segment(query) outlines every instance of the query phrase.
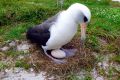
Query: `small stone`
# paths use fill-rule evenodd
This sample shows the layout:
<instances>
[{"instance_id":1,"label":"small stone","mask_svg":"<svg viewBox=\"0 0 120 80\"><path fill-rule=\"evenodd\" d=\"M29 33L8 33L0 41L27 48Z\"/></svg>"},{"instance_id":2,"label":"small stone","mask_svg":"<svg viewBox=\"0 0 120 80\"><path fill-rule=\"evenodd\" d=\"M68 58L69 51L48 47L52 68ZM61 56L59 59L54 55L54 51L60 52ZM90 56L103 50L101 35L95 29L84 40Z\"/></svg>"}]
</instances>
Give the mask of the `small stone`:
<instances>
[{"instance_id":1,"label":"small stone","mask_svg":"<svg viewBox=\"0 0 120 80\"><path fill-rule=\"evenodd\" d=\"M13 41L9 43L9 46L12 47L16 45L15 41Z\"/></svg>"},{"instance_id":2,"label":"small stone","mask_svg":"<svg viewBox=\"0 0 120 80\"><path fill-rule=\"evenodd\" d=\"M105 79L101 76L102 77L97 77L96 80L103 80Z\"/></svg>"},{"instance_id":3,"label":"small stone","mask_svg":"<svg viewBox=\"0 0 120 80\"><path fill-rule=\"evenodd\" d=\"M20 68L15 68L15 73L19 73L21 70Z\"/></svg>"},{"instance_id":4,"label":"small stone","mask_svg":"<svg viewBox=\"0 0 120 80\"><path fill-rule=\"evenodd\" d=\"M5 47L1 48L1 51L8 51L10 48L7 46L3 46Z\"/></svg>"},{"instance_id":5,"label":"small stone","mask_svg":"<svg viewBox=\"0 0 120 80\"><path fill-rule=\"evenodd\" d=\"M20 54L19 59L23 59L25 57L21 55Z\"/></svg>"},{"instance_id":6,"label":"small stone","mask_svg":"<svg viewBox=\"0 0 120 80\"><path fill-rule=\"evenodd\" d=\"M17 46L17 50L20 51L24 51L29 50L30 46L31 45L25 44L21 44Z\"/></svg>"},{"instance_id":7,"label":"small stone","mask_svg":"<svg viewBox=\"0 0 120 80\"><path fill-rule=\"evenodd\" d=\"M101 61L100 63L99 61L98 66L100 66L101 68L102 65Z\"/></svg>"},{"instance_id":8,"label":"small stone","mask_svg":"<svg viewBox=\"0 0 120 80\"><path fill-rule=\"evenodd\" d=\"M7 69L5 69L6 74L8 72L10 71Z\"/></svg>"},{"instance_id":9,"label":"small stone","mask_svg":"<svg viewBox=\"0 0 120 80\"><path fill-rule=\"evenodd\" d=\"M24 50L24 53L29 53L29 50Z\"/></svg>"},{"instance_id":10,"label":"small stone","mask_svg":"<svg viewBox=\"0 0 120 80\"><path fill-rule=\"evenodd\" d=\"M30 68L30 71L33 72L35 70L32 68Z\"/></svg>"},{"instance_id":11,"label":"small stone","mask_svg":"<svg viewBox=\"0 0 120 80\"><path fill-rule=\"evenodd\" d=\"M108 62L104 61L103 64L103 69L107 69L109 66Z\"/></svg>"}]
</instances>

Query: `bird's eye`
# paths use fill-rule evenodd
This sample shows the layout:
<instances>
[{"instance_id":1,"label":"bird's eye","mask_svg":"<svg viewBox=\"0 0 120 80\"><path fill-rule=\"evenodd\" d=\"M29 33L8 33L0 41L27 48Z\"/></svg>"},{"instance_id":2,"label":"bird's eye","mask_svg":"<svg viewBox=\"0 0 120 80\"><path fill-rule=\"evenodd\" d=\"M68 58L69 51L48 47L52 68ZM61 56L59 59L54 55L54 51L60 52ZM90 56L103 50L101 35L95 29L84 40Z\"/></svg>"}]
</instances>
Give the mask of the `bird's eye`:
<instances>
[{"instance_id":1,"label":"bird's eye","mask_svg":"<svg viewBox=\"0 0 120 80\"><path fill-rule=\"evenodd\" d=\"M87 22L88 20L86 16L84 16L84 22Z\"/></svg>"}]
</instances>

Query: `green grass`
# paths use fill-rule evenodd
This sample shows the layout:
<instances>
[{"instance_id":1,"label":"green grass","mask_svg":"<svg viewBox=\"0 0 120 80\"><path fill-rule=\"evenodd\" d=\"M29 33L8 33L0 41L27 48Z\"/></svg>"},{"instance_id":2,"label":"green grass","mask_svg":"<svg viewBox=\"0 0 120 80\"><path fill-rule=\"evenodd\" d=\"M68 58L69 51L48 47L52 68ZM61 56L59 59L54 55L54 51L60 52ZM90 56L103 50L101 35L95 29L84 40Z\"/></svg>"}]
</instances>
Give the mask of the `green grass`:
<instances>
[{"instance_id":1,"label":"green grass","mask_svg":"<svg viewBox=\"0 0 120 80\"><path fill-rule=\"evenodd\" d=\"M6 2L6 0L1 0L0 7L0 24L1 26L0 31L0 35L3 36L4 34L4 37L1 37L5 40L14 39L18 39L23 38L21 34L22 33L24 33L28 28L29 27L33 26L33 24L39 24L43 21L47 19L49 17L55 14L60 10L58 6L57 8L56 1L57 0L49 0L45 1L41 0L19 0L21 1L15 0L10 0ZM109 0L103 0L100 2L98 2L95 0L90 1L86 0L85 1L83 0L80 1L76 0L68 0L70 1L65 1L65 3L63 7L63 9L65 9L71 4L76 2L80 2L86 5L90 8L92 13L92 17L90 25L89 24L87 33L93 36L93 35L96 37L103 37L107 38L114 39L118 36L120 35L120 31L119 33L120 27L120 16L119 11L120 13L120 8L116 7L112 7L112 4L107 4L112 2L109 2ZM95 44L97 44L96 42Z\"/></svg>"},{"instance_id":2,"label":"green grass","mask_svg":"<svg viewBox=\"0 0 120 80\"><path fill-rule=\"evenodd\" d=\"M115 55L117 56L113 56L112 60L116 62L119 62L120 64L120 55Z\"/></svg>"},{"instance_id":3,"label":"green grass","mask_svg":"<svg viewBox=\"0 0 120 80\"><path fill-rule=\"evenodd\" d=\"M6 65L5 63L0 61L0 71L6 68L7 67L7 63Z\"/></svg>"},{"instance_id":4,"label":"green grass","mask_svg":"<svg viewBox=\"0 0 120 80\"><path fill-rule=\"evenodd\" d=\"M31 23L21 23L19 24L15 25L17 24L9 26L10 27L9 31L7 30L5 34L2 33L3 38L6 40L19 39L23 38L23 35L25 38L24 34L29 27L32 27L33 24ZM12 27L14 28L11 28ZM3 29L4 29L4 28L3 27ZM1 30L2 30L2 29L1 28Z\"/></svg>"},{"instance_id":5,"label":"green grass","mask_svg":"<svg viewBox=\"0 0 120 80\"><path fill-rule=\"evenodd\" d=\"M15 67L20 67L25 69L29 69L30 67L30 65L24 60L17 60L15 64Z\"/></svg>"},{"instance_id":6,"label":"green grass","mask_svg":"<svg viewBox=\"0 0 120 80\"><path fill-rule=\"evenodd\" d=\"M86 5L90 8L92 15L91 21L88 26L87 31L86 47L100 54L97 58L97 60L98 62L102 60L102 58L101 54L108 53L110 54L115 53L117 54L120 53L120 47L115 44L117 44L116 39L119 39L120 37L120 4L115 2L114 3L109 0L102 0L99 2L96 0L65 0L65 2L63 8L64 9L68 8L72 3L78 2L82 3ZM56 0L0 0L0 44L6 42L4 41L19 39L26 39L25 34L28 28L33 26L39 24L48 18L48 17L52 16L62 9L59 8L61 7L57 7L56 2ZM16 67L22 67L27 68L30 66L23 62L25 61L18 60L15 64ZM5 55L14 57L20 54L18 52L8 51L9 52ZM116 55L112 60L115 61L120 62L119 56ZM71 80L77 80L77 77L74 75L72 75L68 78ZM103 46L100 42L99 39L105 40L107 44ZM5 65L4 64L0 62L0 69L4 68ZM86 76L85 80L92 80L90 76ZM79 30L78 30L79 32L81 31Z\"/></svg>"},{"instance_id":7,"label":"green grass","mask_svg":"<svg viewBox=\"0 0 120 80\"><path fill-rule=\"evenodd\" d=\"M90 76L85 76L84 80L92 80L92 77Z\"/></svg>"},{"instance_id":8,"label":"green grass","mask_svg":"<svg viewBox=\"0 0 120 80\"><path fill-rule=\"evenodd\" d=\"M59 8L56 7L56 1L50 0L46 1L40 0L23 0L19 1L15 0L11 0L7 2L5 1L7 0L2 0L0 6L1 6L0 9L0 14L1 22L0 20L1 25L6 25L13 24L19 22L30 22L39 23L44 20L51 16L59 11ZM116 23L120 23L120 16L119 18L120 14L119 13L120 9L115 7L115 8L113 7L112 9L111 5L105 4L106 1L106 3L109 1L102 0L104 1L100 2L99 3L94 0L90 1L84 1L72 0L68 0L70 1L66 1L64 6L65 8L67 7L71 4L75 2L79 2L84 3L84 4L89 6L91 10L93 18L92 16L91 24L93 22L95 23L92 25L91 26L95 25L93 26L99 27L103 29L108 31L115 30L117 30L112 28L114 28L118 26L120 26ZM97 6L98 7L94 7L93 5ZM37 5L37 4L41 4L42 5ZM117 24L118 25L113 25L113 24ZM99 20L101 21L103 22L99 22ZM46 6L43 5L46 4L48 5L44 5ZM94 20L96 21L94 22L93 20ZM104 24L101 23L104 22ZM48 4L46 3L50 3Z\"/></svg>"},{"instance_id":9,"label":"green grass","mask_svg":"<svg viewBox=\"0 0 120 80\"><path fill-rule=\"evenodd\" d=\"M66 79L71 80L79 80L79 79L76 75L72 74L66 77L68 78Z\"/></svg>"}]
</instances>

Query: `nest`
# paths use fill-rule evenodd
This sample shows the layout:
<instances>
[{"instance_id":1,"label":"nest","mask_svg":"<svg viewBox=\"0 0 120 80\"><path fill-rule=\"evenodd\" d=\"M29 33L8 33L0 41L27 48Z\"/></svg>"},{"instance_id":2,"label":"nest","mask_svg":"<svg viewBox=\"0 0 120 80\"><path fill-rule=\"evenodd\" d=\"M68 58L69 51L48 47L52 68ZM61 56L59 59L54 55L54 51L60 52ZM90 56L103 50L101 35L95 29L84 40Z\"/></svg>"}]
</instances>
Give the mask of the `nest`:
<instances>
[{"instance_id":1,"label":"nest","mask_svg":"<svg viewBox=\"0 0 120 80\"><path fill-rule=\"evenodd\" d=\"M53 77L57 76L64 77L68 75L72 72L73 73L77 73L82 69L92 68L95 62L94 56L92 55L92 51L90 49L86 48L84 48L84 50L81 48L79 44L80 44L80 40L78 36L76 36L70 43L64 46L64 48L69 49L76 48L78 50L74 56L67 58L66 57L67 63L63 64L56 64L42 52L44 51L39 47L35 45L32 45L34 46L30 49L30 53L31 51L30 57L26 57L29 59L29 63L33 65L34 69L37 71L43 71L47 73L47 76L55 76Z\"/></svg>"}]
</instances>

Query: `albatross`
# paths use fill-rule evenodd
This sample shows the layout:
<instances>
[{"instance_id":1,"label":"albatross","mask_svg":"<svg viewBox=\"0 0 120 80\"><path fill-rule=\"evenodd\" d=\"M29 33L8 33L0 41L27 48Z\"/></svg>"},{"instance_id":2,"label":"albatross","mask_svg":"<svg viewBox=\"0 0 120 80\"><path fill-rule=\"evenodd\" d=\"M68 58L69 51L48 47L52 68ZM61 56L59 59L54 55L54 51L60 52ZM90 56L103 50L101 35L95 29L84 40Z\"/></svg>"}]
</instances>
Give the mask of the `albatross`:
<instances>
[{"instance_id":1,"label":"albatross","mask_svg":"<svg viewBox=\"0 0 120 80\"><path fill-rule=\"evenodd\" d=\"M32 28L28 29L26 36L31 42L36 43L41 46L45 54L54 61L58 63L62 63L65 62L63 58L73 55L73 53L69 53L71 52L69 51L74 52L74 50L66 50L62 48L65 45L71 41L75 35L77 31L79 25L80 25L81 31L81 41L84 41L86 37L86 29L87 25L90 21L91 17L91 13L88 7L82 4L78 3L75 3L73 4L67 9L59 12L55 15L49 18L45 21L39 25L36 26ZM56 54L57 56L57 57L55 56Z\"/></svg>"}]
</instances>

